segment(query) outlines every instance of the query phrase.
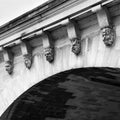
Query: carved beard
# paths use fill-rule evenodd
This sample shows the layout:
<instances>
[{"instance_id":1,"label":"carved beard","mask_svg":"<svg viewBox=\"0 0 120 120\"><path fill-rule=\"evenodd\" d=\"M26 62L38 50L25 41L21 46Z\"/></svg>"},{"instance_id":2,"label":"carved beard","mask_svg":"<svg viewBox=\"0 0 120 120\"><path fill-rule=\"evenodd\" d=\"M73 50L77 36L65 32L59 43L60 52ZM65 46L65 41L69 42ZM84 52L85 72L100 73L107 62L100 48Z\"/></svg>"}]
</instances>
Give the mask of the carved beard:
<instances>
[{"instance_id":1,"label":"carved beard","mask_svg":"<svg viewBox=\"0 0 120 120\"><path fill-rule=\"evenodd\" d=\"M114 32L112 28L110 27L106 27L102 29L102 32L103 40L105 44L105 45L109 47L113 45L114 41Z\"/></svg>"},{"instance_id":2,"label":"carved beard","mask_svg":"<svg viewBox=\"0 0 120 120\"><path fill-rule=\"evenodd\" d=\"M29 70L31 68L32 62L32 55L30 54L26 54L28 55L24 55L24 61L25 65Z\"/></svg>"},{"instance_id":3,"label":"carved beard","mask_svg":"<svg viewBox=\"0 0 120 120\"><path fill-rule=\"evenodd\" d=\"M6 61L5 65L6 71L10 74L14 73L13 72L13 65L12 61Z\"/></svg>"},{"instance_id":4,"label":"carved beard","mask_svg":"<svg viewBox=\"0 0 120 120\"><path fill-rule=\"evenodd\" d=\"M76 54L76 55L80 54L81 50L81 44L78 38L76 38L71 41L72 43L72 52Z\"/></svg>"},{"instance_id":5,"label":"carved beard","mask_svg":"<svg viewBox=\"0 0 120 120\"><path fill-rule=\"evenodd\" d=\"M44 53L45 51L46 60L50 62L53 62L54 58L54 52L53 48L49 47L50 48L45 48L45 49Z\"/></svg>"}]
</instances>

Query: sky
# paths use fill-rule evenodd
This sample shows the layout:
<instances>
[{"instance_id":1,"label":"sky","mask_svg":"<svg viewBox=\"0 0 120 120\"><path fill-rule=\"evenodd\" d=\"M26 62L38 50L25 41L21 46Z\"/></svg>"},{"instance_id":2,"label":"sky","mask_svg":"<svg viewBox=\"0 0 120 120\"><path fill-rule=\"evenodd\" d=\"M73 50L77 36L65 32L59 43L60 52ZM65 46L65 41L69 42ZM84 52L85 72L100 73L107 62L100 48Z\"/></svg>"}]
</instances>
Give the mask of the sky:
<instances>
[{"instance_id":1,"label":"sky","mask_svg":"<svg viewBox=\"0 0 120 120\"><path fill-rule=\"evenodd\" d=\"M47 1L49 0L0 0L0 26L19 16L32 9L38 6Z\"/></svg>"}]
</instances>

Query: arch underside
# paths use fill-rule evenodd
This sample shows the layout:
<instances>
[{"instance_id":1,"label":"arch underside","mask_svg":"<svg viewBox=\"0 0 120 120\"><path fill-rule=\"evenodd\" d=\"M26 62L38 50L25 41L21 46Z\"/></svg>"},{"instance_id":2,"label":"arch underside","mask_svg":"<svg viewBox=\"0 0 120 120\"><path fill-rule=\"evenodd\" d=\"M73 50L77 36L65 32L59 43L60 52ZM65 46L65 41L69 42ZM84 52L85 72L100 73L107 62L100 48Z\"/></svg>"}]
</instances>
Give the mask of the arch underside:
<instances>
[{"instance_id":1,"label":"arch underside","mask_svg":"<svg viewBox=\"0 0 120 120\"><path fill-rule=\"evenodd\" d=\"M103 41L102 33L98 24L96 14L90 13L91 14L86 14L82 18L78 16L77 18L74 18L80 29L81 47L81 52L79 55L75 55L72 51L72 45L67 33L66 26L60 26L50 30L49 32L50 32L54 42L54 50L55 54L53 63L49 63L46 59L43 48L42 37L38 35L30 38L29 42L33 49L32 48L33 63L30 70L27 69L24 63L23 56L19 45L14 46L11 48L14 55L14 66L13 73L11 76L6 72L3 60L1 60L0 69L0 104L0 117L4 112L17 98L31 87L37 83L38 83L48 77L60 72L72 69L88 67L107 67L120 68L120 35L119 36L120 26L119 18L120 12L118 8L119 8L120 4L109 7L109 10L113 19L114 29L115 29L116 37L115 44L111 47L106 47ZM116 82L112 82L112 84L117 84Z\"/></svg>"},{"instance_id":2,"label":"arch underside","mask_svg":"<svg viewBox=\"0 0 120 120\"><path fill-rule=\"evenodd\" d=\"M105 68L83 68L75 69L63 72L60 73L52 76L38 83L28 90L17 99L6 111L3 115L2 115L0 120L119 120L120 116L120 69L116 68L109 68L103 67Z\"/></svg>"}]
</instances>

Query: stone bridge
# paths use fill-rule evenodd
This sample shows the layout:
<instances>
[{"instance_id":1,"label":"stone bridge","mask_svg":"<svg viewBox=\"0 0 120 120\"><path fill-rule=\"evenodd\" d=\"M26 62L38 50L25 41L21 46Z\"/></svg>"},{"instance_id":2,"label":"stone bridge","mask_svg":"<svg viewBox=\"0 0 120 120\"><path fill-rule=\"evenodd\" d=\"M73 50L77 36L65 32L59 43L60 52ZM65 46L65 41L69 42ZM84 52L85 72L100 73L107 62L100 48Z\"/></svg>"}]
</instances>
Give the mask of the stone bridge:
<instances>
[{"instance_id":1,"label":"stone bridge","mask_svg":"<svg viewBox=\"0 0 120 120\"><path fill-rule=\"evenodd\" d=\"M120 74L119 76L120 68L120 16L120 4L119 0L51 0L40 6L7 23L0 28L0 110L1 120L22 120L20 119L28 120L44 120L47 116L46 120L56 120L57 118L60 120L92 120L96 119L101 120L103 119L108 120L119 120L120 102ZM71 116L67 115L72 112ZM39 105L39 109L35 108ZM23 106L27 106L29 104L28 108ZM49 102L45 103L44 100ZM60 107L58 103L62 105Z\"/></svg>"}]
</instances>

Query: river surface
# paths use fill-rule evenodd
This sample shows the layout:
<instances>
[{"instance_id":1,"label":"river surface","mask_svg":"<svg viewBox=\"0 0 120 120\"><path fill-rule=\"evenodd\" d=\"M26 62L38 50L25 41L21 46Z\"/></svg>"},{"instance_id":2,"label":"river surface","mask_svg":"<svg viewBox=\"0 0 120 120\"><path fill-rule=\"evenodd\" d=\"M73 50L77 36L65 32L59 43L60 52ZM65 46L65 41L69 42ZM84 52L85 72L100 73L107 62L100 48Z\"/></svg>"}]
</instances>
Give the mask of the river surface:
<instances>
[{"instance_id":1,"label":"river surface","mask_svg":"<svg viewBox=\"0 0 120 120\"><path fill-rule=\"evenodd\" d=\"M83 68L81 69L77 69L64 72L57 74L46 79L31 88L19 97L6 111L2 116L0 120L120 120L120 69L106 68Z\"/></svg>"}]
</instances>

